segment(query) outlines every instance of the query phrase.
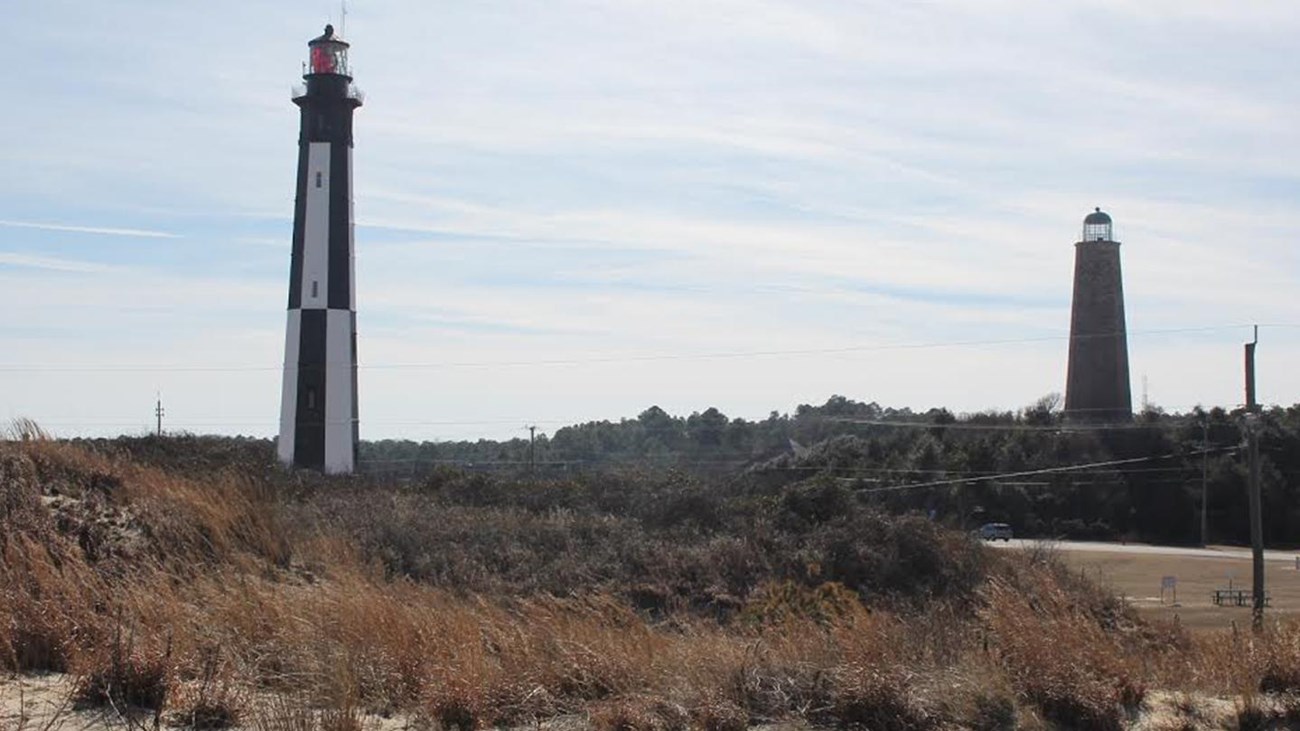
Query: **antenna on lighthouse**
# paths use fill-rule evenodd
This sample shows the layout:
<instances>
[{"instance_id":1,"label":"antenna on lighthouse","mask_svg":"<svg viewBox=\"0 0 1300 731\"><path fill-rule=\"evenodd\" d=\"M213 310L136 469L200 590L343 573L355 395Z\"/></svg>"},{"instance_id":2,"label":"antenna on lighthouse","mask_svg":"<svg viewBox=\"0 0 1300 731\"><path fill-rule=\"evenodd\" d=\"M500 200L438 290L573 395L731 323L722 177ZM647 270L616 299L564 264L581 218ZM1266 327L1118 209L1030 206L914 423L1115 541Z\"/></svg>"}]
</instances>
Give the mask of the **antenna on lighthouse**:
<instances>
[{"instance_id":1,"label":"antenna on lighthouse","mask_svg":"<svg viewBox=\"0 0 1300 731\"><path fill-rule=\"evenodd\" d=\"M347 0L341 0L341 14L339 36L346 39Z\"/></svg>"}]
</instances>

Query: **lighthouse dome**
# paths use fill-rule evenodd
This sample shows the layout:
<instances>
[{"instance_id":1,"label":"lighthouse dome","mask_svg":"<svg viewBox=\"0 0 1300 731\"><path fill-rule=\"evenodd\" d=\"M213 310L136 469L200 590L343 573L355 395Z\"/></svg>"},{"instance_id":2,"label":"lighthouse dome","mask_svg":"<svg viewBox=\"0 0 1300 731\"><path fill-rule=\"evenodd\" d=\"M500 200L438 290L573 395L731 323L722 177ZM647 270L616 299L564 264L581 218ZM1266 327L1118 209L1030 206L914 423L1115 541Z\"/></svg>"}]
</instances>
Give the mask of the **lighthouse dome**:
<instances>
[{"instance_id":1,"label":"lighthouse dome","mask_svg":"<svg viewBox=\"0 0 1300 731\"><path fill-rule=\"evenodd\" d=\"M1112 218L1098 207L1084 218L1082 241L1112 241Z\"/></svg>"},{"instance_id":2,"label":"lighthouse dome","mask_svg":"<svg viewBox=\"0 0 1300 731\"><path fill-rule=\"evenodd\" d=\"M1095 208L1094 212L1087 215L1084 220L1084 224L1108 224L1112 223L1111 217L1099 208Z\"/></svg>"},{"instance_id":3,"label":"lighthouse dome","mask_svg":"<svg viewBox=\"0 0 1300 731\"><path fill-rule=\"evenodd\" d=\"M336 30L332 24L327 24L322 35L309 41L309 45L313 45L324 42L343 43L341 44L348 45L340 35L336 34Z\"/></svg>"}]
</instances>

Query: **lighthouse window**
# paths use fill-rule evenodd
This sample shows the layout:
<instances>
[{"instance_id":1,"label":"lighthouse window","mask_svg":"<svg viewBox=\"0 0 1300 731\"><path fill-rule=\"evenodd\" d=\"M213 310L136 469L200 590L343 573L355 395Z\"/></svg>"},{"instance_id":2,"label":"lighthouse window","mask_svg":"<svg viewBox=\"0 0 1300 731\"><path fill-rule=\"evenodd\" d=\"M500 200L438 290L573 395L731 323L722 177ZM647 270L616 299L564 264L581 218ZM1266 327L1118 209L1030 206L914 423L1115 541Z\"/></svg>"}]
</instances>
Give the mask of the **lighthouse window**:
<instances>
[{"instance_id":1,"label":"lighthouse window","mask_svg":"<svg viewBox=\"0 0 1300 731\"><path fill-rule=\"evenodd\" d=\"M333 70L333 56L322 46L316 46L311 49L311 65L313 73L331 73Z\"/></svg>"},{"instance_id":2,"label":"lighthouse window","mask_svg":"<svg viewBox=\"0 0 1300 731\"><path fill-rule=\"evenodd\" d=\"M343 44L326 42L312 47L310 54L311 69L312 73L329 74L347 74L347 55L346 48Z\"/></svg>"},{"instance_id":3,"label":"lighthouse window","mask_svg":"<svg viewBox=\"0 0 1300 731\"><path fill-rule=\"evenodd\" d=\"M313 280L311 284L311 298L318 298L318 280Z\"/></svg>"},{"instance_id":4,"label":"lighthouse window","mask_svg":"<svg viewBox=\"0 0 1300 731\"><path fill-rule=\"evenodd\" d=\"M316 409L316 390L313 388L308 388L306 396L307 396L307 401L306 408L311 409Z\"/></svg>"},{"instance_id":5,"label":"lighthouse window","mask_svg":"<svg viewBox=\"0 0 1300 731\"><path fill-rule=\"evenodd\" d=\"M323 176L323 172L315 172L315 188L322 188Z\"/></svg>"}]
</instances>

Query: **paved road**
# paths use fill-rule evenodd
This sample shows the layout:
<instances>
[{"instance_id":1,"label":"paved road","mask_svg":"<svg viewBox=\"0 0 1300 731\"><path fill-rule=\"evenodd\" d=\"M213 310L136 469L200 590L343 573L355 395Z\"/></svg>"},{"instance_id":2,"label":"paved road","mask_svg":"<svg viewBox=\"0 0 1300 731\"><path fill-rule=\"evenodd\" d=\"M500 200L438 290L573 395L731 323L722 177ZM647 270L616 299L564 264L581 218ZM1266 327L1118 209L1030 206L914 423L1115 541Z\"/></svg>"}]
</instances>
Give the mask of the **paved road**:
<instances>
[{"instance_id":1,"label":"paved road","mask_svg":"<svg viewBox=\"0 0 1300 731\"><path fill-rule=\"evenodd\" d=\"M1250 560L1251 550L1238 547L1223 547L1191 548L1163 546L1144 544L1125 544L1098 542L1064 541L1052 541L1045 544L1056 550L1168 555L1175 556ZM1008 542L994 541L990 544L998 548L1024 549L1040 545L1041 541L1022 539L1014 539ZM1265 560L1295 562L1300 552L1265 550Z\"/></svg>"}]
</instances>

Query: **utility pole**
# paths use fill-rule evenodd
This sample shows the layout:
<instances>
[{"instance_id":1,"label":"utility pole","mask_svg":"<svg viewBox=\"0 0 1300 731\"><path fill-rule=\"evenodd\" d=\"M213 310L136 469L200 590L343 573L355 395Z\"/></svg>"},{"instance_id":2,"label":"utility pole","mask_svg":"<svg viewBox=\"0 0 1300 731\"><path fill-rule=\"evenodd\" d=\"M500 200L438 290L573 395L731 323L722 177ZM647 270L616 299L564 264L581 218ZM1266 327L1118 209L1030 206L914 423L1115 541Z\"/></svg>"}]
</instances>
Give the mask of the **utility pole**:
<instances>
[{"instance_id":1,"label":"utility pole","mask_svg":"<svg viewBox=\"0 0 1300 731\"><path fill-rule=\"evenodd\" d=\"M165 412L161 401L160 392L156 398L155 417L156 415L156 436L162 436L162 419Z\"/></svg>"},{"instance_id":2,"label":"utility pole","mask_svg":"<svg viewBox=\"0 0 1300 731\"><path fill-rule=\"evenodd\" d=\"M527 427L530 432L529 455L529 468L530 474L535 474L535 435L536 425Z\"/></svg>"},{"instance_id":3,"label":"utility pole","mask_svg":"<svg viewBox=\"0 0 1300 731\"><path fill-rule=\"evenodd\" d=\"M1203 433L1202 452L1202 480L1200 521L1201 543L1203 547L1208 545L1208 464L1207 466L1209 449L1208 438L1208 414L1206 414L1201 424Z\"/></svg>"},{"instance_id":4,"label":"utility pole","mask_svg":"<svg viewBox=\"0 0 1300 731\"><path fill-rule=\"evenodd\" d=\"M1259 457L1259 435L1262 425L1256 400L1255 375L1255 349L1258 342L1258 326L1255 326L1253 342L1245 344L1245 368L1246 404L1245 429L1247 437L1249 509L1252 550L1252 627L1256 633L1262 632L1265 592L1262 522L1262 506Z\"/></svg>"}]
</instances>

